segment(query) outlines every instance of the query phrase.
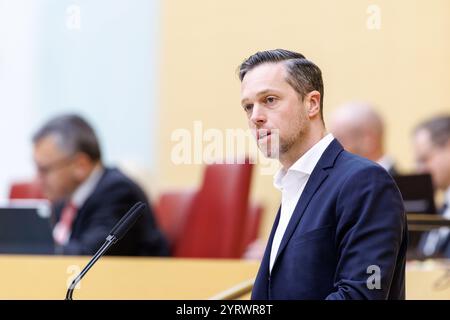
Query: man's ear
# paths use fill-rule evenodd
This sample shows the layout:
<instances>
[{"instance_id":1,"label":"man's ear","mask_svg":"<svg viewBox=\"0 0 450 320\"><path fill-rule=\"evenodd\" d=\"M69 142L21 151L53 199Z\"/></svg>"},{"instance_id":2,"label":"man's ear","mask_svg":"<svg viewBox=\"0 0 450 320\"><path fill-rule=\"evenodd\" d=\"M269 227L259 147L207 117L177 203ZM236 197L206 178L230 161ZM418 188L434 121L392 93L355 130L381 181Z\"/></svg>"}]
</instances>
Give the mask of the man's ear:
<instances>
[{"instance_id":1,"label":"man's ear","mask_svg":"<svg viewBox=\"0 0 450 320\"><path fill-rule=\"evenodd\" d=\"M90 172L92 167L92 161L88 155L80 152L75 155L74 163L75 161L74 173L77 178L79 181L83 181L86 179Z\"/></svg>"},{"instance_id":2,"label":"man's ear","mask_svg":"<svg viewBox=\"0 0 450 320\"><path fill-rule=\"evenodd\" d=\"M319 115L320 115L320 107L321 97L320 93L316 90L309 92L306 97L307 111L309 118L314 118Z\"/></svg>"}]
</instances>

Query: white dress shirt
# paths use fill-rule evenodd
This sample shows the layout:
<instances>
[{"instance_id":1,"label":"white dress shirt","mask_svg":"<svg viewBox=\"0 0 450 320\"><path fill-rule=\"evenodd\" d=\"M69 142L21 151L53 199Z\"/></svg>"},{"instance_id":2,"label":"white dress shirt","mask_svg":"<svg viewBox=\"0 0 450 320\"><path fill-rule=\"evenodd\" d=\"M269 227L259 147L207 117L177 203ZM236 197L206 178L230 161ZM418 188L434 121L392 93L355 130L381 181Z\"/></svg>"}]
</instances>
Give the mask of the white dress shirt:
<instances>
[{"instance_id":1,"label":"white dress shirt","mask_svg":"<svg viewBox=\"0 0 450 320\"><path fill-rule=\"evenodd\" d=\"M279 247L291 217L305 187L311 174L325 150L334 139L333 135L330 133L325 136L294 163L287 171L283 167L278 171L274 177L274 186L281 191L282 195L281 202L281 210L279 222L273 239L270 257L270 271L272 270Z\"/></svg>"},{"instance_id":2,"label":"white dress shirt","mask_svg":"<svg viewBox=\"0 0 450 320\"><path fill-rule=\"evenodd\" d=\"M65 245L69 241L72 230L72 226L71 224L76 217L77 211L81 208L88 198L94 191L96 187L99 182L104 171L103 167L99 163L93 170L85 181L81 184L77 188L70 198L66 206L71 205L75 211L73 215L73 219L69 226L62 221L62 217L64 216L64 210L63 208L61 220L54 226L53 231L53 236L56 242L61 245Z\"/></svg>"}]
</instances>

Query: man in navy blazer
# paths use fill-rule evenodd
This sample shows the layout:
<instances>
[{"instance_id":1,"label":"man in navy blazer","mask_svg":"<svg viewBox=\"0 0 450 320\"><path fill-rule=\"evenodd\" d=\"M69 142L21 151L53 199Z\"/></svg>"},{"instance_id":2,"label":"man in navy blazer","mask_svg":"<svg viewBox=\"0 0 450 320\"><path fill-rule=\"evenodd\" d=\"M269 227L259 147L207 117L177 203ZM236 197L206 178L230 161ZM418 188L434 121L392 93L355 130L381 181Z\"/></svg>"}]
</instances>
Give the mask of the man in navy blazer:
<instances>
[{"instance_id":1,"label":"man in navy blazer","mask_svg":"<svg viewBox=\"0 0 450 320\"><path fill-rule=\"evenodd\" d=\"M407 239L407 225L401 195L390 175L379 165L343 150L342 146L331 134L327 134L323 119L323 83L320 69L301 54L281 49L255 53L243 62L238 70L241 83L242 106L247 114L250 128L254 130L258 145L266 156L278 158L282 167L275 177L274 184L282 193L282 203L275 220L253 289L252 299L328 299L333 300L356 299L405 299L405 270Z\"/></svg>"},{"instance_id":2,"label":"man in navy blazer","mask_svg":"<svg viewBox=\"0 0 450 320\"><path fill-rule=\"evenodd\" d=\"M137 202L144 202L146 206L145 212L130 229L125 236L108 251L108 255L135 256L164 256L169 254L168 245L164 235L158 226L150 204L144 191L131 179L117 169L109 168L103 164L99 140L92 127L84 118L74 114L64 114L51 119L40 128L33 137L34 147L34 158L40 183L44 194L53 204L53 236L57 253L67 255L92 255L100 248L111 230L130 208Z\"/></svg>"},{"instance_id":3,"label":"man in navy blazer","mask_svg":"<svg viewBox=\"0 0 450 320\"><path fill-rule=\"evenodd\" d=\"M107 255L130 256L166 256L170 254L167 242L162 232L158 227L152 207L144 191L132 180L117 168L104 167L95 188L78 210L76 217L73 222L70 235L67 243L58 248L58 253L66 255L93 255L103 243L110 231L128 210L138 201L147 204L143 214L122 239L108 250ZM58 201L54 206L54 216L56 222L60 220L67 201Z\"/></svg>"}]
</instances>

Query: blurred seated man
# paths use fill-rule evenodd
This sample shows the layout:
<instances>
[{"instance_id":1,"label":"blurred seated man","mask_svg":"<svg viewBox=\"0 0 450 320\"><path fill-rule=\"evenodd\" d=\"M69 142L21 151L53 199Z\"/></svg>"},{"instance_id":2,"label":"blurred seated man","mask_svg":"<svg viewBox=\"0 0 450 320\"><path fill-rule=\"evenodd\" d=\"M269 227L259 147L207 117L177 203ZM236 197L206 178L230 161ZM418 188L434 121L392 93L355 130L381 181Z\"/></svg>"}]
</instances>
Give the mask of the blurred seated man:
<instances>
[{"instance_id":1,"label":"blurred seated man","mask_svg":"<svg viewBox=\"0 0 450 320\"><path fill-rule=\"evenodd\" d=\"M53 235L57 249L57 253L71 255L93 255L103 243L110 231L121 218L136 202L141 201L147 204L147 208L143 215L129 231L127 235L113 246L108 253L112 255L150 255L155 256L168 255L168 246L164 237L158 228L150 205L144 193L138 185L117 169L105 167L102 163L99 143L95 133L90 125L82 118L76 115L62 115L51 120L36 132L33 138L34 148L34 160L37 168L39 181L45 195L53 203L54 223Z\"/></svg>"},{"instance_id":2,"label":"blurred seated man","mask_svg":"<svg viewBox=\"0 0 450 320\"><path fill-rule=\"evenodd\" d=\"M422 123L418 125L414 132L413 139L414 149L418 171L422 173L431 173L433 184L435 188L444 192L444 205L439 209L439 213L445 217L450 219L450 122L450 116L438 116ZM446 227L442 227L426 233L419 245L419 249L425 258L450 257L450 229Z\"/></svg>"},{"instance_id":3,"label":"blurred seated man","mask_svg":"<svg viewBox=\"0 0 450 320\"><path fill-rule=\"evenodd\" d=\"M348 103L341 106L335 111L330 119L330 130L339 142L341 142L345 150L373 161L377 163L387 170L393 176L398 174L393 161L389 156L384 153L384 146L383 142L384 126L382 119L372 106L366 103Z\"/></svg>"}]
</instances>

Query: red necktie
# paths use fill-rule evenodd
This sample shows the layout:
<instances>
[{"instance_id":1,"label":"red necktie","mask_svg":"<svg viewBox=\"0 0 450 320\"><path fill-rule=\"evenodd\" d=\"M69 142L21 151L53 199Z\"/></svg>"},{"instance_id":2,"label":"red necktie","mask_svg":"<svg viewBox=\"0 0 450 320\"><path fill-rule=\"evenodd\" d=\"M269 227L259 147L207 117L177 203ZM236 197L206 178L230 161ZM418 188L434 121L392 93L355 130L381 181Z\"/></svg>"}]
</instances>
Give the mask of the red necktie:
<instances>
[{"instance_id":1,"label":"red necktie","mask_svg":"<svg viewBox=\"0 0 450 320\"><path fill-rule=\"evenodd\" d=\"M58 222L55 226L53 230L53 237L55 241L58 245L66 245L70 237L73 222L77 213L77 209L73 203L69 202L64 208L62 212L60 220Z\"/></svg>"}]
</instances>

